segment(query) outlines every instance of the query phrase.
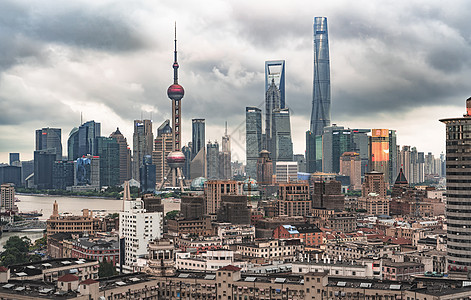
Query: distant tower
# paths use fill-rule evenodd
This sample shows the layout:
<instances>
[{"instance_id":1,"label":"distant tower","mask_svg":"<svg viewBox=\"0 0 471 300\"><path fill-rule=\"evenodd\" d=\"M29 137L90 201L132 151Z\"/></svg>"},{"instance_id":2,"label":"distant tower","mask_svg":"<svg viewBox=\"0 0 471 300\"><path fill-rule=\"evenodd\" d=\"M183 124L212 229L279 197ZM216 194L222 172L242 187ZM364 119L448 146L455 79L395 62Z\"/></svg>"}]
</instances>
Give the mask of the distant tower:
<instances>
[{"instance_id":1,"label":"distant tower","mask_svg":"<svg viewBox=\"0 0 471 300\"><path fill-rule=\"evenodd\" d=\"M184 90L182 86L178 84L178 70L179 66L177 60L177 49L176 28L175 24L175 38L174 42L175 44L173 70L174 68L174 82L167 90L168 97L172 100L172 125L173 151L167 156L167 162L170 168L171 168L166 178L168 178L172 172L172 186L176 186L178 180L182 193L183 191L183 177L182 168L185 162L185 156L181 150L181 100L184 95ZM164 180L160 188L162 188L165 182Z\"/></svg>"},{"instance_id":2,"label":"distant tower","mask_svg":"<svg viewBox=\"0 0 471 300\"><path fill-rule=\"evenodd\" d=\"M268 90L273 80L276 85L280 92L280 108L285 108L285 60L280 60L276 61L265 61L265 91L269 91Z\"/></svg>"},{"instance_id":3,"label":"distant tower","mask_svg":"<svg viewBox=\"0 0 471 300\"><path fill-rule=\"evenodd\" d=\"M246 107L246 171L247 177L256 178L257 176L257 162L259 154L262 149L262 113L260 109L256 107Z\"/></svg>"}]
</instances>

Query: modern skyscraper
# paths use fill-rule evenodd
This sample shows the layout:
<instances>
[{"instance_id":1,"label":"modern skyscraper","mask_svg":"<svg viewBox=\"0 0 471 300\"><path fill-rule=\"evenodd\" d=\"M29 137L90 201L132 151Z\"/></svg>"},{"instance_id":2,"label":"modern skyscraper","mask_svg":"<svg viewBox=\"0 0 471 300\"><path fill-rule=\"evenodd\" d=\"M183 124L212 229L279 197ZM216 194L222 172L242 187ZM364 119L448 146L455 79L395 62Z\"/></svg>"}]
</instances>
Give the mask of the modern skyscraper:
<instances>
[{"instance_id":1,"label":"modern skyscraper","mask_svg":"<svg viewBox=\"0 0 471 300\"><path fill-rule=\"evenodd\" d=\"M37 189L48 189L52 188L52 183L53 165L56 158L56 149L52 148L50 148L43 150L38 150L34 151L34 184Z\"/></svg>"},{"instance_id":2,"label":"modern skyscraper","mask_svg":"<svg viewBox=\"0 0 471 300\"><path fill-rule=\"evenodd\" d=\"M140 183L141 193L146 194L154 194L156 185L156 167L152 162L152 156L148 155L144 156L142 167L141 165L140 170L140 176L141 180Z\"/></svg>"},{"instance_id":3,"label":"modern skyscraper","mask_svg":"<svg viewBox=\"0 0 471 300\"><path fill-rule=\"evenodd\" d=\"M342 126L337 126L335 123L334 125L325 127L322 137L322 144L323 148L322 153L322 164L323 166L322 171L326 173L340 173L340 158L343 153L347 152L352 151L352 135L350 129L346 129Z\"/></svg>"},{"instance_id":4,"label":"modern skyscraper","mask_svg":"<svg viewBox=\"0 0 471 300\"><path fill-rule=\"evenodd\" d=\"M352 129L352 151L353 151L359 154L361 162L361 177L363 178L365 173L368 171L369 155L369 138L368 133L372 131L369 129Z\"/></svg>"},{"instance_id":5,"label":"modern skyscraper","mask_svg":"<svg viewBox=\"0 0 471 300\"><path fill-rule=\"evenodd\" d=\"M123 184L127 180L131 179L132 174L131 169L131 151L128 145L127 140L119 130L117 127L116 131L110 134L110 138L114 138L117 142L119 146L119 184Z\"/></svg>"},{"instance_id":6,"label":"modern skyscraper","mask_svg":"<svg viewBox=\"0 0 471 300\"><path fill-rule=\"evenodd\" d=\"M380 172L384 174L384 178L387 184L390 184L395 179L397 170L397 154L396 137L395 130L381 129L372 129L372 134L370 138L370 156L369 171L375 171Z\"/></svg>"},{"instance_id":7,"label":"modern skyscraper","mask_svg":"<svg viewBox=\"0 0 471 300\"><path fill-rule=\"evenodd\" d=\"M306 156L307 172L313 173L321 170L322 166L321 158L322 156L322 140L320 137L323 133L323 128L330 125L331 113L330 108L331 104L330 71L329 46L328 42L327 17L315 17L313 26L314 46L313 64L314 68L313 81L313 95L310 128L306 133Z\"/></svg>"},{"instance_id":8,"label":"modern skyscraper","mask_svg":"<svg viewBox=\"0 0 471 300\"><path fill-rule=\"evenodd\" d=\"M183 174L186 180L191 178L190 172L191 160L191 147L192 143L190 141L188 145L189 146L183 146L182 149L183 154L184 152L185 158L185 163L182 170Z\"/></svg>"},{"instance_id":9,"label":"modern skyscraper","mask_svg":"<svg viewBox=\"0 0 471 300\"><path fill-rule=\"evenodd\" d=\"M207 145L206 157L207 165L207 178L211 180L218 179L219 179L219 145L216 140L213 144L210 140Z\"/></svg>"},{"instance_id":10,"label":"modern skyscraper","mask_svg":"<svg viewBox=\"0 0 471 300\"><path fill-rule=\"evenodd\" d=\"M79 127L78 134L78 156L71 159L75 160L76 158L88 155L96 155L96 138L101 136L101 124L96 122L92 120L93 121L88 121L83 124Z\"/></svg>"},{"instance_id":11,"label":"modern skyscraper","mask_svg":"<svg viewBox=\"0 0 471 300\"><path fill-rule=\"evenodd\" d=\"M200 150L205 148L205 119L192 119L192 148L191 146L192 154L192 159L197 155Z\"/></svg>"},{"instance_id":12,"label":"modern skyscraper","mask_svg":"<svg viewBox=\"0 0 471 300\"><path fill-rule=\"evenodd\" d=\"M160 186L164 180L168 173L170 169L167 163L166 159L169 154L173 151L173 139L172 130L169 124L171 120L166 120L161 125L158 130L158 135L155 140L154 145L154 150L152 153L152 162L156 168L156 183Z\"/></svg>"},{"instance_id":13,"label":"modern skyscraper","mask_svg":"<svg viewBox=\"0 0 471 300\"><path fill-rule=\"evenodd\" d=\"M275 163L279 161L293 161L293 145L291 137L290 115L289 108L283 109L275 109L273 112L272 135L272 157Z\"/></svg>"},{"instance_id":14,"label":"modern skyscraper","mask_svg":"<svg viewBox=\"0 0 471 300\"><path fill-rule=\"evenodd\" d=\"M79 158L75 161L74 176L74 186L89 186L93 189L100 189L100 157L96 156L87 155Z\"/></svg>"},{"instance_id":15,"label":"modern skyscraper","mask_svg":"<svg viewBox=\"0 0 471 300\"><path fill-rule=\"evenodd\" d=\"M133 155L132 159L133 171L132 177L140 182L139 173L139 169L143 162L144 155L152 155L153 145L154 139L152 129L152 120L134 120L133 146Z\"/></svg>"},{"instance_id":16,"label":"modern skyscraper","mask_svg":"<svg viewBox=\"0 0 471 300\"><path fill-rule=\"evenodd\" d=\"M21 178L22 167L18 166L4 165L0 165L0 184L6 183L10 183L15 185L17 187L22 186L22 176Z\"/></svg>"},{"instance_id":17,"label":"modern skyscraper","mask_svg":"<svg viewBox=\"0 0 471 300\"><path fill-rule=\"evenodd\" d=\"M119 185L120 173L120 148L118 143L116 139L108 137L97 137L97 154L100 158L100 186L115 186Z\"/></svg>"},{"instance_id":18,"label":"modern skyscraper","mask_svg":"<svg viewBox=\"0 0 471 300\"><path fill-rule=\"evenodd\" d=\"M20 154L18 153L9 153L9 163L10 165L14 165L15 162L19 162L20 160Z\"/></svg>"},{"instance_id":19,"label":"modern skyscraper","mask_svg":"<svg viewBox=\"0 0 471 300\"><path fill-rule=\"evenodd\" d=\"M74 185L74 161L55 161L53 165L52 184L53 189L60 189L64 190L68 187Z\"/></svg>"},{"instance_id":20,"label":"modern skyscraper","mask_svg":"<svg viewBox=\"0 0 471 300\"><path fill-rule=\"evenodd\" d=\"M56 160L62 160L62 153L61 132L61 128L44 128L36 130L36 150L41 150L54 149L56 156Z\"/></svg>"},{"instance_id":21,"label":"modern skyscraper","mask_svg":"<svg viewBox=\"0 0 471 300\"><path fill-rule=\"evenodd\" d=\"M218 155L219 155L219 178L222 179L231 179L232 177L231 166L231 144L230 137L227 132L227 121L226 123L225 129L225 133L222 139L221 150Z\"/></svg>"},{"instance_id":22,"label":"modern skyscraper","mask_svg":"<svg viewBox=\"0 0 471 300\"><path fill-rule=\"evenodd\" d=\"M68 161L72 161L78 158L79 156L79 128L75 127L70 131L67 143L68 157Z\"/></svg>"},{"instance_id":23,"label":"modern skyscraper","mask_svg":"<svg viewBox=\"0 0 471 300\"><path fill-rule=\"evenodd\" d=\"M274 153L274 149L271 149L274 147L273 142L274 135L273 128L273 112L278 109L280 109L280 102L281 96L280 91L275 84L272 78L271 84L268 88L266 92L265 103L265 137L266 145L262 146L272 153Z\"/></svg>"},{"instance_id":24,"label":"modern skyscraper","mask_svg":"<svg viewBox=\"0 0 471 300\"><path fill-rule=\"evenodd\" d=\"M471 98L466 99L466 113L461 117L443 119L439 120L446 125L446 171L447 195L446 208L447 230L447 263L449 272L461 272L465 277L471 268L471 241L468 236L471 236L471 219L469 216L471 204L470 192L471 188L471 167L468 162L471 161L471 153L470 149L471 137Z\"/></svg>"},{"instance_id":25,"label":"modern skyscraper","mask_svg":"<svg viewBox=\"0 0 471 300\"><path fill-rule=\"evenodd\" d=\"M246 107L246 174L248 177L255 178L257 177L257 160L259 156L260 151L262 151L262 114L260 109L255 107Z\"/></svg>"},{"instance_id":26,"label":"modern skyscraper","mask_svg":"<svg viewBox=\"0 0 471 300\"><path fill-rule=\"evenodd\" d=\"M265 91L269 91L268 90L273 81L276 86L280 92L280 108L285 108L285 60L278 60L276 61L265 61Z\"/></svg>"},{"instance_id":27,"label":"modern skyscraper","mask_svg":"<svg viewBox=\"0 0 471 300\"><path fill-rule=\"evenodd\" d=\"M329 47L328 40L327 17L315 17L313 29L314 31L314 69L313 92L313 98L310 130L315 136L322 135L323 128L330 125L331 113L330 109L331 103L330 74L330 70Z\"/></svg>"}]
</instances>

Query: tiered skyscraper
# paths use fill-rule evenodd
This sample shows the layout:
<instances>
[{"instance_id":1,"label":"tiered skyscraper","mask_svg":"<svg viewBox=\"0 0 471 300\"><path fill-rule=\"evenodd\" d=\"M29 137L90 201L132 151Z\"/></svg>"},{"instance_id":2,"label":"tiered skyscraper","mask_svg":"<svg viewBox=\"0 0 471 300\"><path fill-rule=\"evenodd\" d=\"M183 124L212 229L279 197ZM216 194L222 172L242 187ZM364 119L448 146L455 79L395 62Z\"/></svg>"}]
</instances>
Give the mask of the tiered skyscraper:
<instances>
[{"instance_id":1,"label":"tiered skyscraper","mask_svg":"<svg viewBox=\"0 0 471 300\"><path fill-rule=\"evenodd\" d=\"M314 63L313 96L310 129L306 134L306 159L308 172L314 172L319 169L319 163L316 163L316 157L320 156L317 153L320 147L317 145L319 141L316 137L322 135L324 127L330 126L331 114L331 109L330 66L328 38L327 17L315 17L313 26L314 36Z\"/></svg>"},{"instance_id":2,"label":"tiered skyscraper","mask_svg":"<svg viewBox=\"0 0 471 300\"><path fill-rule=\"evenodd\" d=\"M470 149L471 139L471 98L468 98L466 102L467 113L461 117L445 119L439 120L446 124L446 173L447 189L446 193L447 197L446 215L447 223L447 262L449 271L462 272L465 276L471 268L471 220L470 216L471 210L471 199L470 195L471 187L471 155Z\"/></svg>"}]
</instances>

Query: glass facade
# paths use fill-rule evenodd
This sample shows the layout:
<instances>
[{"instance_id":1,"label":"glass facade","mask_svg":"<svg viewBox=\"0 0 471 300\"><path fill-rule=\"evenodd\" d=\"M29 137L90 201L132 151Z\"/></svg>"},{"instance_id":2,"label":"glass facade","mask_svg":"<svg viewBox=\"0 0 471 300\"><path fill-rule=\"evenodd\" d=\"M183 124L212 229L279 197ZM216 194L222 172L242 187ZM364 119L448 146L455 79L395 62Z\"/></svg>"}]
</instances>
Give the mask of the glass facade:
<instances>
[{"instance_id":1,"label":"glass facade","mask_svg":"<svg viewBox=\"0 0 471 300\"><path fill-rule=\"evenodd\" d=\"M386 183L390 182L389 174L390 158L390 152L389 129L372 129L372 134L370 140L370 165L369 170L383 173L385 175L384 178Z\"/></svg>"},{"instance_id":2,"label":"glass facade","mask_svg":"<svg viewBox=\"0 0 471 300\"><path fill-rule=\"evenodd\" d=\"M273 122L272 155L273 160L276 164L277 161L293 161L293 144L291 138L290 120L290 116L289 109L285 108L286 109L278 109L273 111Z\"/></svg>"},{"instance_id":3,"label":"glass facade","mask_svg":"<svg viewBox=\"0 0 471 300\"><path fill-rule=\"evenodd\" d=\"M253 178L257 178L257 161L259 154L262 149L262 113L260 109L255 107L246 107L246 176Z\"/></svg>"},{"instance_id":4,"label":"glass facade","mask_svg":"<svg viewBox=\"0 0 471 300\"><path fill-rule=\"evenodd\" d=\"M201 149L205 147L205 119L192 119L192 159L196 156Z\"/></svg>"},{"instance_id":5,"label":"glass facade","mask_svg":"<svg viewBox=\"0 0 471 300\"><path fill-rule=\"evenodd\" d=\"M328 40L327 19L326 17L315 17L313 29L314 31L314 68L313 91L313 95L311 119L310 130L314 135L322 135L323 131L323 128L330 125L331 113L330 109L331 103L330 80L330 65Z\"/></svg>"},{"instance_id":6,"label":"glass facade","mask_svg":"<svg viewBox=\"0 0 471 300\"><path fill-rule=\"evenodd\" d=\"M97 139L97 154L100 158L100 186L117 186L120 182L120 148L118 143L115 138L99 137Z\"/></svg>"},{"instance_id":7,"label":"glass facade","mask_svg":"<svg viewBox=\"0 0 471 300\"><path fill-rule=\"evenodd\" d=\"M271 84L266 92L265 103L265 138L267 144L262 146L270 152L274 154L274 148L273 150L274 142L273 138L275 134L273 124L274 120L274 110L280 109L280 91L272 80Z\"/></svg>"},{"instance_id":8,"label":"glass facade","mask_svg":"<svg viewBox=\"0 0 471 300\"><path fill-rule=\"evenodd\" d=\"M280 108L285 108L285 60L279 60L277 61L265 61L265 91L268 91L273 79L274 83L280 92Z\"/></svg>"},{"instance_id":9,"label":"glass facade","mask_svg":"<svg viewBox=\"0 0 471 300\"><path fill-rule=\"evenodd\" d=\"M62 153L61 132L61 128L44 128L36 130L36 150L41 150L54 149L56 156L56 160L62 160Z\"/></svg>"}]
</instances>

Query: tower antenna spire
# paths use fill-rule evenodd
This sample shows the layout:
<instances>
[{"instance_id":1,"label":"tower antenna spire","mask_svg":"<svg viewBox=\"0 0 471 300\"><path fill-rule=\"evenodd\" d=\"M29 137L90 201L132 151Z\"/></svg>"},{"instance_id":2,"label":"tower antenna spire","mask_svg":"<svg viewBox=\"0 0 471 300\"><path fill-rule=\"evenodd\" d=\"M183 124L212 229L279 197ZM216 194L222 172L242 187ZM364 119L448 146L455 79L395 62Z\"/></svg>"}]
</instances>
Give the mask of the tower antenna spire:
<instances>
[{"instance_id":1,"label":"tower antenna spire","mask_svg":"<svg viewBox=\"0 0 471 300\"><path fill-rule=\"evenodd\" d=\"M174 70L174 84L178 84L178 70L179 66L177 60L177 36L176 25L176 21L175 23L175 27L174 50L174 62L173 66Z\"/></svg>"}]
</instances>

